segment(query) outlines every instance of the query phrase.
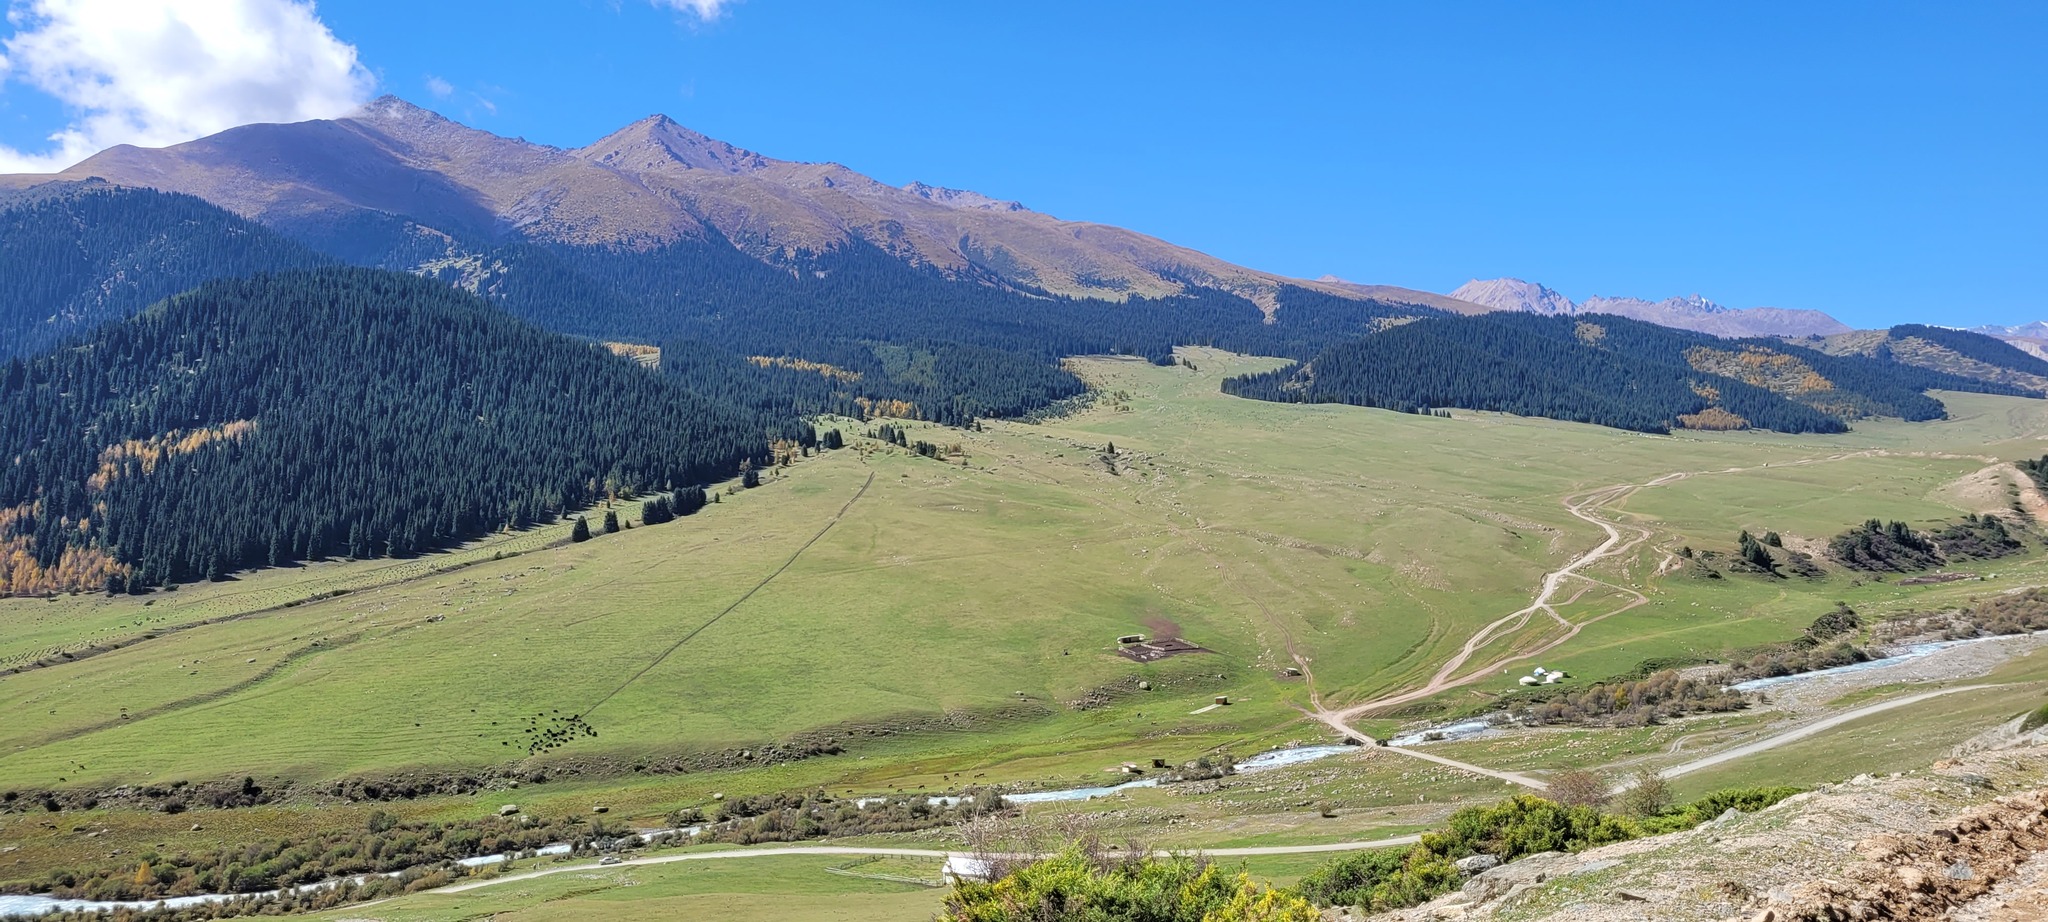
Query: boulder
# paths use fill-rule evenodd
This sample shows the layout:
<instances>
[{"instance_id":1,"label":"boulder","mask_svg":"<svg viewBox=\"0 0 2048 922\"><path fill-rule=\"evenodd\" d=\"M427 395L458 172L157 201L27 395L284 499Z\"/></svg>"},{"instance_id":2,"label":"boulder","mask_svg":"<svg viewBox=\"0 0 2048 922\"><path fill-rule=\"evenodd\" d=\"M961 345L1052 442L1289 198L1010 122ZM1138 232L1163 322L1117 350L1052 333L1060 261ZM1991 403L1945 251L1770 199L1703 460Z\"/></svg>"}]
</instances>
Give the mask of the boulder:
<instances>
[{"instance_id":1,"label":"boulder","mask_svg":"<svg viewBox=\"0 0 2048 922\"><path fill-rule=\"evenodd\" d=\"M1483 903L1495 901L1540 884L1550 879L1576 870L1579 860L1574 856L1559 852L1543 852L1486 870L1468 879L1462 887L1462 893L1474 903Z\"/></svg>"},{"instance_id":2,"label":"boulder","mask_svg":"<svg viewBox=\"0 0 2048 922\"><path fill-rule=\"evenodd\" d=\"M1455 866L1460 872L1468 876L1479 874L1499 866L1501 862L1497 857L1487 854L1475 854L1455 861Z\"/></svg>"},{"instance_id":3,"label":"boulder","mask_svg":"<svg viewBox=\"0 0 2048 922\"><path fill-rule=\"evenodd\" d=\"M518 814L520 811L518 806L513 804L507 804L501 806L498 811L498 815L502 817L508 817Z\"/></svg>"}]
</instances>

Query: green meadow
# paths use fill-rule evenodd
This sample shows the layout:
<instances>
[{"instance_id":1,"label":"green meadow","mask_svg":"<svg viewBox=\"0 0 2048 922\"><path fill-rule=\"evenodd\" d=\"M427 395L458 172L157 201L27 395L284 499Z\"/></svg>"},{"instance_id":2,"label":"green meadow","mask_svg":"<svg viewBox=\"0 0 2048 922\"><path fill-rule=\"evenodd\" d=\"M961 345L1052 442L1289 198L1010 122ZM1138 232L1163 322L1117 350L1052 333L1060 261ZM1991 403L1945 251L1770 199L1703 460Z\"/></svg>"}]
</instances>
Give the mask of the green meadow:
<instances>
[{"instance_id":1,"label":"green meadow","mask_svg":"<svg viewBox=\"0 0 2048 922\"><path fill-rule=\"evenodd\" d=\"M1729 553L1743 528L1807 547L1871 516L1925 525L2011 505L2008 492L1976 482L1994 462L2038 455L2048 443L2048 402L1947 394L1954 420L1916 424L1874 420L1836 437L1725 433L1656 436L1485 413L1446 419L1348 407L1284 405L1224 397L1220 379L1274 363L1192 348L1193 369L1106 358L1075 361L1098 395L1091 407L1059 420L912 433L961 451L938 461L864 439L773 472L758 490L725 492L699 516L568 544L566 524L503 536L421 560L320 563L143 596L0 600L0 669L41 663L0 680L0 792L251 778L297 792L286 804L245 812L273 828L361 811L325 793L334 781L429 773L551 779L516 793L525 810L549 815L587 812L596 801L641 822L722 794L816 788L857 794L952 790L984 782L1046 787L1105 783L1119 764L1330 740L1301 709L1360 702L1421 685L1479 628L1528 604L1542 578L1605 537L1565 508L1566 498L1614 484L1646 485L1596 513L1653 535L1627 555L1592 566L1559 597L1559 616L1584 628L1561 648L1439 695L1409 717L1478 711L1536 662L1596 679L1661 656L1704 656L1791 637L1840 599L1877 614L1943 605L2048 579L2048 554L1959 567L1984 579L1916 588L1834 572L1822 580L1733 575L1715 580L1660 570L1680 547ZM932 893L823 873L809 860L631 870L635 887L567 880L420 900L409 917L561 918L569 905L597 913L622 894L674 916L728 911L719 894L773 886L861 919L936 905ZM1672 736L1572 731L1588 740L1564 751L1459 744L1458 757L1530 772L1642 756ZM242 834L241 820L189 824L101 808L84 817L122 840L194 848ZM0 881L20 880L88 854L64 833L0 815L0 834L27 847L0 860ZM1300 841L1368 828L1357 814L1324 830L1224 821L1176 841ZM411 818L478 816L515 795L505 792L385 805ZM1178 635L1208 651L1139 664L1116 654L1119 634ZM529 754L528 720L582 713L597 734ZM1542 615L1479 652L1471 666L1560 637L1564 626ZM1847 770L1787 748L1715 779L1748 784L1778 769ZM1416 798L1388 783L1344 810ZM1982 725L2004 712L1973 700L1948 709ZM1491 785L1450 785L1458 796L1490 796ZM1649 603L1616 613L1637 590Z\"/></svg>"}]
</instances>

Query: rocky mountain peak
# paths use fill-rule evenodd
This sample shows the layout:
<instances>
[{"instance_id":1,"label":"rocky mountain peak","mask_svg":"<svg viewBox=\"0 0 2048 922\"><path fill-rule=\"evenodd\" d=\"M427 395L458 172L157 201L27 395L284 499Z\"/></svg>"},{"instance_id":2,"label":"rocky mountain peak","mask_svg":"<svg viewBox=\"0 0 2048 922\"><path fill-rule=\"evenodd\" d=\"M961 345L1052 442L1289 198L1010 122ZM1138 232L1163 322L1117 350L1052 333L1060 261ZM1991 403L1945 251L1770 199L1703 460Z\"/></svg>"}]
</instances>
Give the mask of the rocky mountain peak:
<instances>
[{"instance_id":1,"label":"rocky mountain peak","mask_svg":"<svg viewBox=\"0 0 2048 922\"><path fill-rule=\"evenodd\" d=\"M996 199L978 192L934 186L920 181L914 181L902 187L904 191L934 203L956 208L1004 212L1023 212L1031 210L1016 201Z\"/></svg>"},{"instance_id":2,"label":"rocky mountain peak","mask_svg":"<svg viewBox=\"0 0 2048 922\"><path fill-rule=\"evenodd\" d=\"M1553 290L1541 285L1514 278L1500 278L1489 280L1470 280L1449 295L1454 298L1478 304L1497 310L1519 311L1550 315L1575 313L1580 309L1568 298Z\"/></svg>"},{"instance_id":3,"label":"rocky mountain peak","mask_svg":"<svg viewBox=\"0 0 2048 922\"><path fill-rule=\"evenodd\" d=\"M730 175L743 175L762 171L782 162L701 134L682 125L665 115L656 114L635 122L588 146L571 152L578 157L632 172L654 171L659 172L681 169L702 170Z\"/></svg>"},{"instance_id":4,"label":"rocky mountain peak","mask_svg":"<svg viewBox=\"0 0 2048 922\"><path fill-rule=\"evenodd\" d=\"M453 124L449 120L435 112L415 105L395 95L385 94L364 104L343 117L359 121L373 122L380 121L410 121Z\"/></svg>"},{"instance_id":5,"label":"rocky mountain peak","mask_svg":"<svg viewBox=\"0 0 2048 922\"><path fill-rule=\"evenodd\" d=\"M1670 299L1669 303L1676 307L1703 313L1718 313L1727 312L1731 309L1705 298L1696 293L1682 298Z\"/></svg>"}]
</instances>

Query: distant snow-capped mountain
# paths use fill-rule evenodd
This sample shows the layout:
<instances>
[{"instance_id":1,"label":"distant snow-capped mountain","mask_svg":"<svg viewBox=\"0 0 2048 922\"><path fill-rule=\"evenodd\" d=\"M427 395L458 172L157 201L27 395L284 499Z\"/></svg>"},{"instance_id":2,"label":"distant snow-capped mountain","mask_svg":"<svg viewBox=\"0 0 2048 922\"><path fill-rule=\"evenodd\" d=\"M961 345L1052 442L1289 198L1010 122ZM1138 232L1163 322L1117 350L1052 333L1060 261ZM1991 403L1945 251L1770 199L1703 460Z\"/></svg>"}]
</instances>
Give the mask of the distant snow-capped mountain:
<instances>
[{"instance_id":1,"label":"distant snow-capped mountain","mask_svg":"<svg viewBox=\"0 0 2048 922\"><path fill-rule=\"evenodd\" d=\"M1590 297L1581 304L1543 285L1510 278L1472 280L1450 293L1450 297L1498 310L1528 312L1548 315L1611 314L1666 326L1728 337L1832 335L1851 331L1851 327L1820 311L1766 307L1740 309L1726 307L1698 295L1653 301L1636 298Z\"/></svg>"},{"instance_id":2,"label":"distant snow-capped mountain","mask_svg":"<svg viewBox=\"0 0 2048 922\"><path fill-rule=\"evenodd\" d=\"M2035 321L2029 323L2008 326L2004 325L1987 325L1971 328L1971 332L2003 338L2014 337L2032 339L2048 339L2048 321Z\"/></svg>"},{"instance_id":3,"label":"distant snow-capped mountain","mask_svg":"<svg viewBox=\"0 0 2048 922\"><path fill-rule=\"evenodd\" d=\"M2036 321L2017 325L1985 325L1973 328L1969 331L2001 339L2030 354L2048 360L2048 321Z\"/></svg>"}]
</instances>

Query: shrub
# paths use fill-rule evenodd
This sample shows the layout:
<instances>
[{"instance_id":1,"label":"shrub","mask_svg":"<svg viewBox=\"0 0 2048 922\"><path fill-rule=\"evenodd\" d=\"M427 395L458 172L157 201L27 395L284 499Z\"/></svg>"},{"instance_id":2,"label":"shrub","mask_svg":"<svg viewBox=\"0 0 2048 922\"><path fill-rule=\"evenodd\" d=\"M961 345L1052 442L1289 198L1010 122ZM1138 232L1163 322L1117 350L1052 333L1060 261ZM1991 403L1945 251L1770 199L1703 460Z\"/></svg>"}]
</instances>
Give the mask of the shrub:
<instances>
[{"instance_id":1,"label":"shrub","mask_svg":"<svg viewBox=\"0 0 2048 922\"><path fill-rule=\"evenodd\" d=\"M1933 534L1933 539L1944 555L1953 558L1976 559L1996 559L2023 551L2024 545L2013 536L1997 516L1968 514L1962 520Z\"/></svg>"},{"instance_id":2,"label":"shrub","mask_svg":"<svg viewBox=\"0 0 2048 922\"><path fill-rule=\"evenodd\" d=\"M1319 910L1302 897L1256 884L1244 873L1229 874L1199 858L1180 856L1162 859L1138 858L1112 862L1090 857L1075 847L1055 857L1029 864L993 882L960 881L946 899L940 922L1035 922L1052 919L1073 919L1091 922L1320 922Z\"/></svg>"},{"instance_id":3,"label":"shrub","mask_svg":"<svg viewBox=\"0 0 2048 922\"><path fill-rule=\"evenodd\" d=\"M1631 783L1619 798L1623 811L1628 815L1639 819L1653 817L1665 812L1671 806L1672 796L1668 782L1653 769L1645 767L1640 769L1631 776Z\"/></svg>"},{"instance_id":4,"label":"shrub","mask_svg":"<svg viewBox=\"0 0 2048 922\"><path fill-rule=\"evenodd\" d=\"M1725 691L1720 683L1682 677L1676 669L1665 668L1635 680L1600 683L1584 688L1533 689L1534 694L1518 696L1518 700L1531 702L1516 709L1517 716L1537 724L1600 723L1640 725L1690 713L1731 711L1749 707L1750 697Z\"/></svg>"},{"instance_id":5,"label":"shrub","mask_svg":"<svg viewBox=\"0 0 2048 922\"><path fill-rule=\"evenodd\" d=\"M1304 877L1296 890L1320 906L1349 905L1377 912L1417 905L1456 888L1463 879L1454 862L1472 854L1490 854L1504 862L1546 851L1576 851L1642 836L1691 828L1732 808L1746 812L1765 808L1799 791L1794 788L1751 788L1717 792L1679 809L1634 820L1603 813L1589 806L1572 806L1528 795L1515 796L1488 807L1469 807L1452 814L1445 829L1423 834L1420 844L1407 851L1366 851L1333 860Z\"/></svg>"},{"instance_id":6,"label":"shrub","mask_svg":"<svg viewBox=\"0 0 2048 922\"><path fill-rule=\"evenodd\" d=\"M1805 631L1806 635L1816 641L1828 640L1842 634L1853 632L1861 627L1862 621L1858 613L1843 602L1837 601L1835 609L1819 617Z\"/></svg>"},{"instance_id":7,"label":"shrub","mask_svg":"<svg viewBox=\"0 0 2048 922\"><path fill-rule=\"evenodd\" d=\"M1602 806L1610 799L1610 785L1604 776L1591 771L1575 770L1560 773L1551 779L1545 791L1548 798L1559 803L1574 806Z\"/></svg>"},{"instance_id":8,"label":"shrub","mask_svg":"<svg viewBox=\"0 0 2048 922\"><path fill-rule=\"evenodd\" d=\"M1518 795L1489 807L1469 807L1452 814L1444 831L1424 834L1422 846L1451 859L1479 853L1492 854L1505 862L1530 854L1547 851L1571 851L1634 838L1634 830L1621 818L1603 813L1593 807L1562 804L1531 795Z\"/></svg>"},{"instance_id":9,"label":"shrub","mask_svg":"<svg viewBox=\"0 0 2048 922\"><path fill-rule=\"evenodd\" d=\"M1728 789L1712 793L1681 807L1641 820L1638 824L1643 834L1650 835L1689 829L1717 818L1731 809L1744 813L1760 811L1802 791L1798 788L1785 786Z\"/></svg>"},{"instance_id":10,"label":"shrub","mask_svg":"<svg viewBox=\"0 0 2048 922\"><path fill-rule=\"evenodd\" d=\"M1940 565L1945 562L1935 544L1922 534L1912 531L1905 523L1897 521L1887 523L1872 519L1830 540L1829 554L1848 568L1869 572L1912 572Z\"/></svg>"}]
</instances>

